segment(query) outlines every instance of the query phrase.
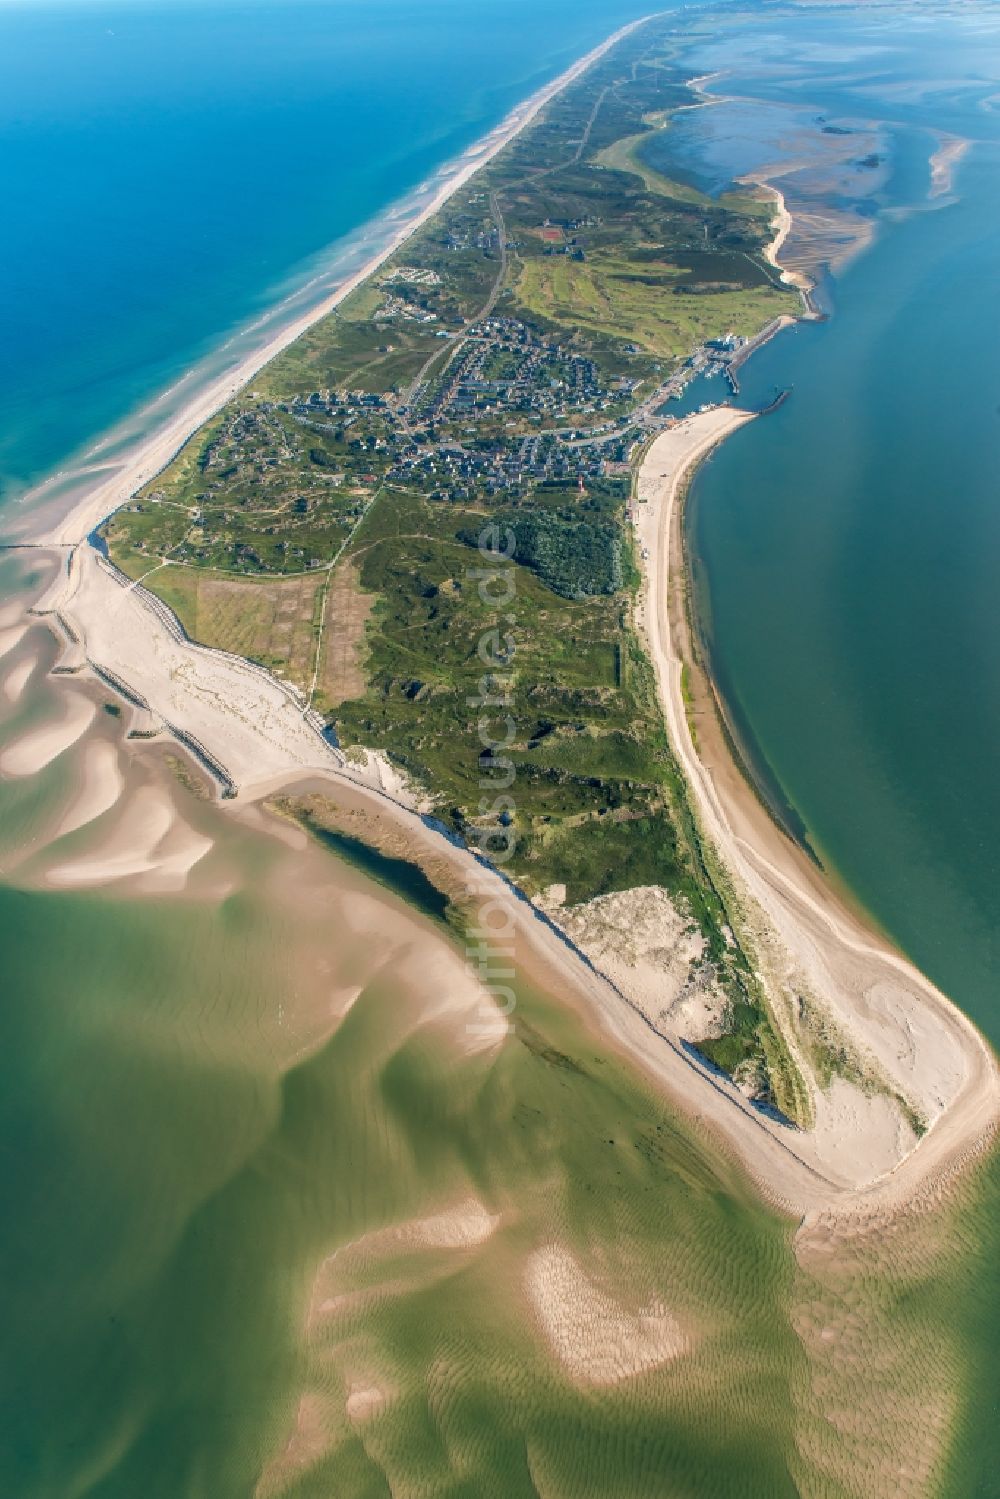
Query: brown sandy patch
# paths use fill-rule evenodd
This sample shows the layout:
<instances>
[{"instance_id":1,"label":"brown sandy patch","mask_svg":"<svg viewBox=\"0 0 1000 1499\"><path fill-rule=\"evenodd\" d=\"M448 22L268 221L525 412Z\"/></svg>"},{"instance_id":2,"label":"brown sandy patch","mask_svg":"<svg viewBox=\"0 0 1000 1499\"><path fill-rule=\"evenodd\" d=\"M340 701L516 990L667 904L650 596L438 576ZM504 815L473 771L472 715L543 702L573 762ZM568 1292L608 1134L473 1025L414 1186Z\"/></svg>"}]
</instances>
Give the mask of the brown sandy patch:
<instances>
[{"instance_id":1,"label":"brown sandy patch","mask_svg":"<svg viewBox=\"0 0 1000 1499\"><path fill-rule=\"evenodd\" d=\"M489 1240L500 1222L500 1216L489 1212L477 1198L471 1196L432 1215L405 1220L371 1231L335 1250L321 1262L314 1279L306 1323L307 1336L315 1333L330 1317L365 1306L374 1298L391 1294L395 1284L402 1290L407 1283L382 1281L375 1287L359 1291L344 1290L345 1278L362 1268L390 1260L394 1256L423 1250L460 1252L477 1248Z\"/></svg>"},{"instance_id":2,"label":"brown sandy patch","mask_svg":"<svg viewBox=\"0 0 1000 1499\"><path fill-rule=\"evenodd\" d=\"M375 1384L361 1384L355 1383L351 1385L346 1402L346 1414L353 1423L363 1423L381 1413L387 1406L389 1397L387 1391Z\"/></svg>"},{"instance_id":3,"label":"brown sandy patch","mask_svg":"<svg viewBox=\"0 0 1000 1499\"><path fill-rule=\"evenodd\" d=\"M315 1391L302 1394L296 1411L294 1427L282 1451L274 1456L264 1469L254 1491L256 1499L275 1499L295 1486L307 1472L324 1459L333 1448L339 1423L339 1412L332 1396L326 1392Z\"/></svg>"},{"instance_id":4,"label":"brown sandy patch","mask_svg":"<svg viewBox=\"0 0 1000 1499\"><path fill-rule=\"evenodd\" d=\"M27 630L27 625L21 624L6 628L0 629L0 658L10 653L20 642Z\"/></svg>"},{"instance_id":5,"label":"brown sandy patch","mask_svg":"<svg viewBox=\"0 0 1000 1499\"><path fill-rule=\"evenodd\" d=\"M59 717L30 731L5 748L0 755L0 772L10 777L23 777L37 774L79 740L93 721L97 709L93 702L77 693L66 693L61 701Z\"/></svg>"},{"instance_id":6,"label":"brown sandy patch","mask_svg":"<svg viewBox=\"0 0 1000 1499\"><path fill-rule=\"evenodd\" d=\"M528 1263L525 1286L553 1354L576 1381L608 1386L667 1364L689 1350L690 1342L672 1313L658 1300L633 1313L586 1275L572 1254L563 1246L551 1245L534 1252Z\"/></svg>"},{"instance_id":7,"label":"brown sandy patch","mask_svg":"<svg viewBox=\"0 0 1000 1499\"><path fill-rule=\"evenodd\" d=\"M366 627L374 602L374 596L361 590L358 568L354 561L345 559L337 569L332 580L326 602L323 645L318 684L323 701L331 708L363 694L366 684Z\"/></svg>"}]
</instances>

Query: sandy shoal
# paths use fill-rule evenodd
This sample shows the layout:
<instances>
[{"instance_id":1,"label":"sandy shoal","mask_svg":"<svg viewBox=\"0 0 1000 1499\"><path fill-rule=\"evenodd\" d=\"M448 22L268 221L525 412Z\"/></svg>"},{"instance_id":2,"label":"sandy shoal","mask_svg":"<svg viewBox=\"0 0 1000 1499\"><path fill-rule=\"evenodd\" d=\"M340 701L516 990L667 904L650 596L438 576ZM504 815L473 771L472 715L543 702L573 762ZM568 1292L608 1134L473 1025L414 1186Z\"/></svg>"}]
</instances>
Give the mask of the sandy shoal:
<instances>
[{"instance_id":1,"label":"sandy shoal","mask_svg":"<svg viewBox=\"0 0 1000 1499\"><path fill-rule=\"evenodd\" d=\"M12 777L25 777L39 773L80 739L92 722L96 713L96 704L78 693L67 693L62 701L58 718L34 728L4 748L0 754L0 773Z\"/></svg>"},{"instance_id":2,"label":"sandy shoal","mask_svg":"<svg viewBox=\"0 0 1000 1499\"><path fill-rule=\"evenodd\" d=\"M5 700L11 704L16 704L20 699L38 664L37 658L27 657L14 665L4 678L1 691Z\"/></svg>"},{"instance_id":3,"label":"sandy shoal","mask_svg":"<svg viewBox=\"0 0 1000 1499\"><path fill-rule=\"evenodd\" d=\"M124 788L124 779L121 772L118 753L114 745L105 739L91 739L82 749L82 783L76 796L57 828L56 837L60 838L78 830L100 817L117 803Z\"/></svg>"},{"instance_id":4,"label":"sandy shoal","mask_svg":"<svg viewBox=\"0 0 1000 1499\"><path fill-rule=\"evenodd\" d=\"M181 821L170 798L161 787L145 786L136 790L124 805L121 816L110 835L93 850L50 869L45 876L47 885L59 888L88 888L143 876L146 888L168 891L181 889L191 869L212 848L212 842Z\"/></svg>"}]
</instances>

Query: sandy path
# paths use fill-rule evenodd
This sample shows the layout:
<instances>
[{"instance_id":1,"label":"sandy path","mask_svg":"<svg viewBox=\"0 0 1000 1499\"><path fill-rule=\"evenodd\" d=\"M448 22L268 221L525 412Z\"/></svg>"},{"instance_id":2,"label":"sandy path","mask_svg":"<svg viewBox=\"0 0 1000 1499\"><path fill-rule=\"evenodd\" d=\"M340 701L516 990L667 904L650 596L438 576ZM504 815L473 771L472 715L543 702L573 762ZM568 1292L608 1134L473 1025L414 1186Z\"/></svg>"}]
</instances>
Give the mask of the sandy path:
<instances>
[{"instance_id":1,"label":"sandy path","mask_svg":"<svg viewBox=\"0 0 1000 1499\"><path fill-rule=\"evenodd\" d=\"M265 345L249 355L237 368L225 372L133 450L124 465L82 498L64 518L32 539L45 544L76 545L168 465L186 441L267 365L311 327L337 307L448 201L467 181L509 143L536 117L542 108L628 34L646 22L647 16L625 25L513 111L497 128L463 155L435 195L416 216L404 222L386 245L324 301L286 326Z\"/></svg>"},{"instance_id":2,"label":"sandy path","mask_svg":"<svg viewBox=\"0 0 1000 1499\"><path fill-rule=\"evenodd\" d=\"M869 931L840 901L762 810L750 790L719 753L707 767L694 748L682 690L682 650L678 608L670 606L670 587L684 586L679 498L688 474L709 449L752 417L723 407L688 419L653 443L640 471L637 529L647 562L640 622L654 666L670 740L687 779L702 828L733 879L755 939L758 959L771 996L803 992L815 998L841 1029L922 1114L931 1127L915 1149L910 1132L901 1132L898 1112L859 1094L853 1107L846 1105L844 1086L814 1094L818 1127L800 1143L803 1156L825 1175L853 1173L905 1187L970 1148L995 1126L1000 1110L997 1068L991 1051L970 1021L903 957ZM779 998L774 1013L793 1049L797 1049L795 1025ZM895 1163L901 1148L910 1150L902 1164Z\"/></svg>"}]
</instances>

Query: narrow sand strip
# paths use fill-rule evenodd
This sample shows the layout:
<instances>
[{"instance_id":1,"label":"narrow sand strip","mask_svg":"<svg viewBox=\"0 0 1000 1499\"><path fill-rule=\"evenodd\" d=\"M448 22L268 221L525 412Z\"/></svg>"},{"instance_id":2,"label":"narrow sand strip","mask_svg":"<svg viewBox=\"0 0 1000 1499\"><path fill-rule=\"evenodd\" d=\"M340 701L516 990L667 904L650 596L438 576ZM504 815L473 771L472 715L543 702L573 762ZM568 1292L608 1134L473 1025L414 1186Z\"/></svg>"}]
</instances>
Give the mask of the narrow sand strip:
<instances>
[{"instance_id":1,"label":"narrow sand strip","mask_svg":"<svg viewBox=\"0 0 1000 1499\"><path fill-rule=\"evenodd\" d=\"M11 652L19 643L27 631L28 626L24 623L0 629L0 659Z\"/></svg>"},{"instance_id":2,"label":"narrow sand strip","mask_svg":"<svg viewBox=\"0 0 1000 1499\"><path fill-rule=\"evenodd\" d=\"M943 1167L994 1131L1000 1112L1000 1081L992 1053L972 1023L906 959L849 912L791 841L771 821L735 767L711 714L702 715L695 749L682 682L683 661L688 650L680 498L687 476L710 448L752 417L748 413L722 408L689 418L654 441L643 463L638 482L637 528L646 574L639 619L653 663L671 745L687 781L703 836L719 857L736 892L777 1023L806 1080L811 1077L797 1016L797 996L807 995L920 1113L929 1127L920 1144L885 1095L875 1108L861 1089L841 1080L835 1090L812 1086L817 1126L796 1141L797 1152L828 1180L900 1186Z\"/></svg>"},{"instance_id":3,"label":"narrow sand strip","mask_svg":"<svg viewBox=\"0 0 1000 1499\"><path fill-rule=\"evenodd\" d=\"M7 674L4 680L2 690L3 696L8 703L15 704L19 701L33 674L39 663L37 657L28 657L16 664Z\"/></svg>"},{"instance_id":4,"label":"narrow sand strip","mask_svg":"<svg viewBox=\"0 0 1000 1499\"><path fill-rule=\"evenodd\" d=\"M124 789L124 780L120 770L118 753L114 745L99 738L86 744L83 751L83 781L78 794L57 829L56 838L64 837L97 819L117 803Z\"/></svg>"},{"instance_id":5,"label":"narrow sand strip","mask_svg":"<svg viewBox=\"0 0 1000 1499\"><path fill-rule=\"evenodd\" d=\"M61 714L58 719L32 730L8 746L0 755L0 773L12 777L24 777L37 774L79 740L91 724L96 714L96 706L88 699L76 693L67 693L63 701Z\"/></svg>"}]
</instances>

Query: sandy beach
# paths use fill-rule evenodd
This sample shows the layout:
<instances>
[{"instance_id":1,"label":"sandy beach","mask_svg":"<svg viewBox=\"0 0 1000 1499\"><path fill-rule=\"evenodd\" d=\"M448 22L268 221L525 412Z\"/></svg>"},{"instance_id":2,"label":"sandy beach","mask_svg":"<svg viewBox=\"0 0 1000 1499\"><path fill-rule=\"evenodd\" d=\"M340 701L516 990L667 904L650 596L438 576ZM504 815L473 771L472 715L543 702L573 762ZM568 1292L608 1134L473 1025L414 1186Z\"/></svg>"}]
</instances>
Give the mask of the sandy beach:
<instances>
[{"instance_id":1,"label":"sandy beach","mask_svg":"<svg viewBox=\"0 0 1000 1499\"><path fill-rule=\"evenodd\" d=\"M653 662L670 739L685 775L702 829L734 885L739 907L786 1042L808 1077L794 997L805 993L872 1064L876 1075L913 1107L928 1126L919 1143L889 1099L839 1079L827 1091L812 1082L815 1127L803 1137L803 1155L827 1176L847 1164L889 1194L905 1193L991 1135L1000 1116L1000 1083L993 1054L972 1023L905 959L874 934L849 910L799 849L778 829L732 762L711 699L697 706L697 751L682 688L682 666L694 667L687 625L681 499L691 472L712 447L753 418L746 412L721 407L690 418L653 442L639 477L638 536L648 556L639 623Z\"/></svg>"},{"instance_id":2,"label":"sandy beach","mask_svg":"<svg viewBox=\"0 0 1000 1499\"><path fill-rule=\"evenodd\" d=\"M186 441L266 366L311 327L340 305L448 201L467 181L511 141L535 118L545 105L649 17L643 17L624 26L523 103L477 145L465 152L433 198L412 218L407 220L375 255L322 302L283 328L273 339L203 389L188 405L136 446L123 465L81 497L63 517L38 527L28 520L25 539L42 544L74 546L80 543L102 522L166 467ZM30 506L31 493L24 500Z\"/></svg>"}]
</instances>

